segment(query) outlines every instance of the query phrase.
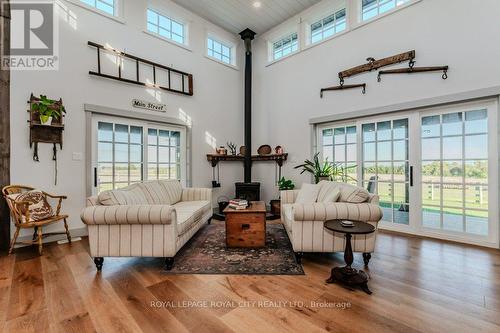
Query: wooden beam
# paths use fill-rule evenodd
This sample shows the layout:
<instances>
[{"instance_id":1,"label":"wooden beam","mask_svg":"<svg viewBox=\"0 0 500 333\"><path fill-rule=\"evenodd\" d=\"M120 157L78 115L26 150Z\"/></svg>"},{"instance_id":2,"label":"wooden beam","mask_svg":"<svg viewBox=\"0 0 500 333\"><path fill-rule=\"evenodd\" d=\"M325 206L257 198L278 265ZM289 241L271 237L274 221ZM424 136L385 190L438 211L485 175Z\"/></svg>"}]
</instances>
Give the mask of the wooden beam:
<instances>
[{"instance_id":1,"label":"wooden beam","mask_svg":"<svg viewBox=\"0 0 500 333\"><path fill-rule=\"evenodd\" d=\"M338 73L340 79L346 78L352 76L365 72L368 72L376 69L394 64L401 63L401 62L413 60L415 57L415 50L410 51L406 52L400 54L388 57L378 60L372 58L368 58L368 63L358 66L349 69Z\"/></svg>"},{"instance_id":2,"label":"wooden beam","mask_svg":"<svg viewBox=\"0 0 500 333\"><path fill-rule=\"evenodd\" d=\"M10 184L10 70L0 70L0 157L0 188ZM2 1L0 12L0 17L2 28L2 33L1 40L3 53L2 57L10 55L10 6L9 1ZM8 250L10 239L10 214L6 201L0 198L0 250Z\"/></svg>"}]
</instances>

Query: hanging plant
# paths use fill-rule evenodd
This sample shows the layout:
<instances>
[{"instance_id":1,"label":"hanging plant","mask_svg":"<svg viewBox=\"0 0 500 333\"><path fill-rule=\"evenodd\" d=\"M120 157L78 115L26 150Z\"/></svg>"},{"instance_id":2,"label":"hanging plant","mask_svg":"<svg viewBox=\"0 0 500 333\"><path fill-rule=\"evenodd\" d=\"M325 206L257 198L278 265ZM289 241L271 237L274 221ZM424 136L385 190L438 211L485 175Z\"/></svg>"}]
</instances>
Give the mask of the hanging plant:
<instances>
[{"instance_id":1,"label":"hanging plant","mask_svg":"<svg viewBox=\"0 0 500 333\"><path fill-rule=\"evenodd\" d=\"M51 125L53 119L60 119L62 115L66 113L65 108L61 103L60 105L57 101L48 98L44 95L40 95L38 100L32 104L32 111L38 112L40 119L40 123L43 125Z\"/></svg>"}]
</instances>

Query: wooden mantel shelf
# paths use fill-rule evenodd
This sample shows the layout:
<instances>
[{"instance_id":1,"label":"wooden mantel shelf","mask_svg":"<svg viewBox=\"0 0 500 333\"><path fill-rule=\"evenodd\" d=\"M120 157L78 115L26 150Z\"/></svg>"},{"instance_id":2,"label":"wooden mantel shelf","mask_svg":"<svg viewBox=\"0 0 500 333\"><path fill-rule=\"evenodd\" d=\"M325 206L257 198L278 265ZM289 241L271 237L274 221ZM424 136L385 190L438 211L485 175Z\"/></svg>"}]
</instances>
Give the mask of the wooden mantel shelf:
<instances>
[{"instance_id":1,"label":"wooden mantel shelf","mask_svg":"<svg viewBox=\"0 0 500 333\"><path fill-rule=\"evenodd\" d=\"M244 155L227 155L211 154L207 154L207 160L212 163L212 167L215 167L219 161L244 161ZM288 152L283 154L279 154L259 155L252 155L252 161L275 161L280 167L284 164L282 163L287 160Z\"/></svg>"}]
</instances>

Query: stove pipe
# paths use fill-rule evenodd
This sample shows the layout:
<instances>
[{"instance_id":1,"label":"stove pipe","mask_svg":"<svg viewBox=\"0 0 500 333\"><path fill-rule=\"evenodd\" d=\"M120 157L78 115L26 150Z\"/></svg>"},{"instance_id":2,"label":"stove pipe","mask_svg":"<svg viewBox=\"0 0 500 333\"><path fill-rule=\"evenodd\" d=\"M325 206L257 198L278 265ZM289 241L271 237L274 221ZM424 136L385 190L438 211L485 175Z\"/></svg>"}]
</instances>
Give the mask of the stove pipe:
<instances>
[{"instance_id":1,"label":"stove pipe","mask_svg":"<svg viewBox=\"0 0 500 333\"><path fill-rule=\"evenodd\" d=\"M244 124L244 144L245 148L244 163L244 183L251 183L251 174L252 162L251 158L252 150L251 134L252 126L251 108L252 90L252 58L251 41L255 38L256 33L247 28L239 34L244 41L245 49L245 85Z\"/></svg>"}]
</instances>

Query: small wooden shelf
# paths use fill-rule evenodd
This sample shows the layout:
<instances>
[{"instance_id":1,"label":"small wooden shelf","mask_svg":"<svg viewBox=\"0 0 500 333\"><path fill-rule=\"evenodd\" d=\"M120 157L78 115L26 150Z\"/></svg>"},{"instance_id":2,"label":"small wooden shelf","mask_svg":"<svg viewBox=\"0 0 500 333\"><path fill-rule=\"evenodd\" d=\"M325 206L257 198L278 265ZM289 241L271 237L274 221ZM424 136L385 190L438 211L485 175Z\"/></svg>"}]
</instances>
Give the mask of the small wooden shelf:
<instances>
[{"instance_id":1,"label":"small wooden shelf","mask_svg":"<svg viewBox=\"0 0 500 333\"><path fill-rule=\"evenodd\" d=\"M31 123L30 126L31 128L38 127L53 129L64 129L64 125L56 124L58 125L51 124L53 125L44 125L40 123Z\"/></svg>"},{"instance_id":2,"label":"small wooden shelf","mask_svg":"<svg viewBox=\"0 0 500 333\"><path fill-rule=\"evenodd\" d=\"M207 159L212 165L214 168L218 163L220 161L244 161L244 155L227 155L211 154L207 154ZM252 161L274 161L281 167L284 161L286 161L288 156L288 152L283 154L279 154L259 155L252 155Z\"/></svg>"}]
</instances>

